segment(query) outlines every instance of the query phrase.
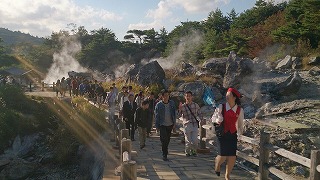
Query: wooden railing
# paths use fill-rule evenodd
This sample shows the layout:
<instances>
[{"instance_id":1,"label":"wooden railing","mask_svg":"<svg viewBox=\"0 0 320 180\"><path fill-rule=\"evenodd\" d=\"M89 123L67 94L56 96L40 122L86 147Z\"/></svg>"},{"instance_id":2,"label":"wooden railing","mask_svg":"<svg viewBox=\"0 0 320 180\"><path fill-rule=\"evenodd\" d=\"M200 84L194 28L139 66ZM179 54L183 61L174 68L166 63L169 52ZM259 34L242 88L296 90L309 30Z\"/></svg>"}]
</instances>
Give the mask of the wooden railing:
<instances>
[{"instance_id":1,"label":"wooden railing","mask_svg":"<svg viewBox=\"0 0 320 180\"><path fill-rule=\"evenodd\" d=\"M240 136L238 139L241 141L254 145L259 146L260 152L259 159L249 156L241 151L237 151L237 156L247 161L259 166L258 175L258 180L264 180L269 178L269 172L281 179L295 179L295 178L274 167L269 164L269 160L270 152L271 151L283 157L287 158L304 166L310 168L310 173L309 180L320 180L320 150L311 150L311 155L310 159L294 153L279 147L270 144L270 134L263 131L260 131L260 140L255 139L244 136Z\"/></svg>"}]
</instances>

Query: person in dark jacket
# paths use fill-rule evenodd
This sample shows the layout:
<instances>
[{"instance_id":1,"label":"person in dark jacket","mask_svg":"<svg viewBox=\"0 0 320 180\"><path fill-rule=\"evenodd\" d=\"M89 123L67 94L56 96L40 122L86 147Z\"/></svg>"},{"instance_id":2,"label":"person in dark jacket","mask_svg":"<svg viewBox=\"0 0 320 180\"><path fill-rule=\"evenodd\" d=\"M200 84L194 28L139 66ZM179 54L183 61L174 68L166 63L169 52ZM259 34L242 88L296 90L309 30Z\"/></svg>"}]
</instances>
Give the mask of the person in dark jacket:
<instances>
[{"instance_id":1,"label":"person in dark jacket","mask_svg":"<svg viewBox=\"0 0 320 180\"><path fill-rule=\"evenodd\" d=\"M126 101L123 106L123 118L126 124L126 128L129 129L129 133L131 137L131 140L134 141L135 128L134 117L137 108L137 104L138 103L134 102L134 96L133 94L129 94L129 98L128 96L129 101Z\"/></svg>"},{"instance_id":2,"label":"person in dark jacket","mask_svg":"<svg viewBox=\"0 0 320 180\"><path fill-rule=\"evenodd\" d=\"M151 130L154 123L154 115L155 101L154 94L155 93L151 92L148 98L149 104L149 109L148 107L149 113L147 128L147 136L148 138L151 134Z\"/></svg>"},{"instance_id":3,"label":"person in dark jacket","mask_svg":"<svg viewBox=\"0 0 320 180\"><path fill-rule=\"evenodd\" d=\"M147 128L149 117L149 111L148 109L149 105L149 101L147 100L143 100L140 107L136 110L135 117L135 121L136 125L138 128L139 135L140 149L143 149L145 146L146 136L147 132Z\"/></svg>"},{"instance_id":4,"label":"person in dark jacket","mask_svg":"<svg viewBox=\"0 0 320 180\"><path fill-rule=\"evenodd\" d=\"M158 131L160 131L160 139L162 146L162 153L163 159L164 161L168 161L167 154L168 156L168 146L170 141L171 133L176 123L176 108L174 102L171 100L169 100L170 96L169 91L165 90L163 91L162 92L162 100L156 104L155 109L155 125Z\"/></svg>"}]
</instances>

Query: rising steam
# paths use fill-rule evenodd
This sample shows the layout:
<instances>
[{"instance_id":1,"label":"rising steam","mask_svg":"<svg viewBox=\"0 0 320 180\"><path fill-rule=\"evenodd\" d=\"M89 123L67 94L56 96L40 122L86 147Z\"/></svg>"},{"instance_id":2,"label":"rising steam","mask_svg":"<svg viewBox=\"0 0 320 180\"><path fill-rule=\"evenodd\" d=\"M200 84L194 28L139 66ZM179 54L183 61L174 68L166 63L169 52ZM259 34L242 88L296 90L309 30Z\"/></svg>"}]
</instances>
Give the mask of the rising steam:
<instances>
[{"instance_id":1,"label":"rising steam","mask_svg":"<svg viewBox=\"0 0 320 180\"><path fill-rule=\"evenodd\" d=\"M69 71L82 72L86 72L87 70L86 68L82 67L79 63L74 57L81 49L81 43L76 39L78 38L74 36L70 36L68 37L64 37L60 38L60 42L62 42L63 46L61 50L62 51L56 52L53 54L53 63L50 68L44 80L44 82L50 84L57 81L57 80L62 78L63 77L67 78L68 77L68 73Z\"/></svg>"},{"instance_id":2,"label":"rising steam","mask_svg":"<svg viewBox=\"0 0 320 180\"><path fill-rule=\"evenodd\" d=\"M187 36L181 38L179 44L174 47L173 47L172 51L173 53L171 54L166 58L153 59L150 61L158 61L158 62L163 69L173 69L180 65L182 61L186 61L184 57L184 53L193 49L199 45L203 40L203 33L202 33L198 31L192 31L192 33Z\"/></svg>"}]
</instances>

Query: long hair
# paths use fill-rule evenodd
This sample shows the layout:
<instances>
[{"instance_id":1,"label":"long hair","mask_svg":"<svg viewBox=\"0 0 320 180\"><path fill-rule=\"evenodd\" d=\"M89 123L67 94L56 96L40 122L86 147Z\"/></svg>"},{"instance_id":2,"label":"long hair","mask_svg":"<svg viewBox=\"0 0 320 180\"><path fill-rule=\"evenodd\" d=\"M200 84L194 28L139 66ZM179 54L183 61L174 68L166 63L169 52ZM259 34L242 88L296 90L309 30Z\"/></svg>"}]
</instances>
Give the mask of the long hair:
<instances>
[{"instance_id":1,"label":"long hair","mask_svg":"<svg viewBox=\"0 0 320 180\"><path fill-rule=\"evenodd\" d=\"M235 102L236 104L240 106L241 104L240 98L238 96L237 97L235 93L231 92L234 97L236 97Z\"/></svg>"}]
</instances>

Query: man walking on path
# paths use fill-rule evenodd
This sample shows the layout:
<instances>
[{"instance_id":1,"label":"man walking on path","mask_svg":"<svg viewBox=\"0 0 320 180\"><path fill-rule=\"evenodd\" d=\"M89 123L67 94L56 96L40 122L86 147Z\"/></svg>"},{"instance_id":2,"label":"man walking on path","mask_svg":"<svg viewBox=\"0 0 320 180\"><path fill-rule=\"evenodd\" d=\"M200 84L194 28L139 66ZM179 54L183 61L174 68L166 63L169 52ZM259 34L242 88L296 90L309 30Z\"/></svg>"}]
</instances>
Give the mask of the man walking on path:
<instances>
[{"instance_id":1,"label":"man walking on path","mask_svg":"<svg viewBox=\"0 0 320 180\"><path fill-rule=\"evenodd\" d=\"M156 104L155 111L155 125L158 131L159 129L160 131L160 139L162 146L162 151L163 159L164 161L168 161L167 154L168 156L168 146L170 141L171 133L172 130L176 123L176 110L174 102L171 100L169 100L169 91L165 90L162 93L162 100Z\"/></svg>"},{"instance_id":2,"label":"man walking on path","mask_svg":"<svg viewBox=\"0 0 320 180\"><path fill-rule=\"evenodd\" d=\"M116 94L113 87L110 87L110 91L107 95L105 102L106 105L107 103L109 110L109 123L110 121L113 125L113 128L117 127L116 126L114 117L115 113L115 103L117 95Z\"/></svg>"},{"instance_id":3,"label":"man walking on path","mask_svg":"<svg viewBox=\"0 0 320 180\"><path fill-rule=\"evenodd\" d=\"M154 115L155 101L154 94L152 91L148 97L149 105L149 106L148 110L149 112L147 127L147 137L149 137L151 133L152 125L153 127Z\"/></svg>"},{"instance_id":4,"label":"man walking on path","mask_svg":"<svg viewBox=\"0 0 320 180\"><path fill-rule=\"evenodd\" d=\"M147 129L147 125L149 118L149 112L148 110L149 104L148 100L143 100L141 104L141 107L138 107L135 114L135 121L136 125L138 128L139 135L140 149L143 149L145 146L146 137Z\"/></svg>"},{"instance_id":5,"label":"man walking on path","mask_svg":"<svg viewBox=\"0 0 320 180\"><path fill-rule=\"evenodd\" d=\"M200 121L203 119L201 114L199 105L193 101L192 91L186 91L184 97L186 101L183 105L180 102L179 109L179 115L181 115L183 123L185 140L185 150L186 156L197 156L196 149L197 151L198 139L198 130Z\"/></svg>"},{"instance_id":6,"label":"man walking on path","mask_svg":"<svg viewBox=\"0 0 320 180\"><path fill-rule=\"evenodd\" d=\"M131 140L134 141L135 128L134 117L135 111L136 113L137 105L135 101L134 103L134 96L133 94L129 94L129 98L128 96L129 101L124 102L123 109L123 117L126 124L126 129L129 129L129 133L131 137Z\"/></svg>"}]
</instances>

